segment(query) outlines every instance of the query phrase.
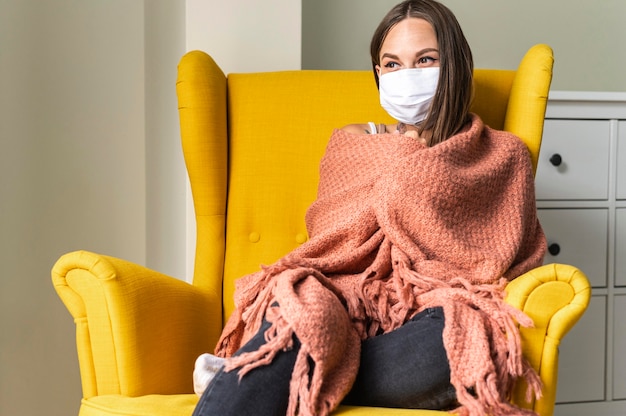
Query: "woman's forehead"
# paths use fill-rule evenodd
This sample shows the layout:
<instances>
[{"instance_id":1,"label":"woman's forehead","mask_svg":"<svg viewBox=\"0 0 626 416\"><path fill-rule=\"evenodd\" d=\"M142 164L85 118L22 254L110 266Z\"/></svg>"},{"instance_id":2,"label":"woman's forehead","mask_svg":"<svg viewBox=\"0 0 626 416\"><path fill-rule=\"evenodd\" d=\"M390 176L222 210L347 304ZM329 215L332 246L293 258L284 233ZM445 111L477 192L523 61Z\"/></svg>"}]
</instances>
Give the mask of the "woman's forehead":
<instances>
[{"instance_id":1,"label":"woman's forehead","mask_svg":"<svg viewBox=\"0 0 626 416\"><path fill-rule=\"evenodd\" d=\"M387 52L398 52L402 51L406 52L412 49L417 51L425 48L436 49L438 48L436 35L433 26L427 21L420 18L407 18L399 22L391 28L381 46L381 54Z\"/></svg>"}]
</instances>

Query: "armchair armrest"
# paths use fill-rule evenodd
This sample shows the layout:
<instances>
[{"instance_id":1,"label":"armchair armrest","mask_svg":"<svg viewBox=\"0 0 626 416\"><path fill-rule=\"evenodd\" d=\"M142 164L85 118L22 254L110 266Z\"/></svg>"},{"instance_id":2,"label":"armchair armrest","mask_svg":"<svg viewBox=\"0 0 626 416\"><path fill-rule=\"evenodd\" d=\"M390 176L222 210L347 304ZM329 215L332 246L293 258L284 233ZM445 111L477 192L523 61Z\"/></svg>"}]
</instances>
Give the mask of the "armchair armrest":
<instances>
[{"instance_id":1,"label":"armchair armrest","mask_svg":"<svg viewBox=\"0 0 626 416\"><path fill-rule=\"evenodd\" d=\"M73 317L77 328L77 346L84 398L107 394L135 395L193 393L192 373L194 362L198 355L212 349L221 331L221 294L199 289L187 283L129 262L84 251L77 251L62 256L52 268L52 278L55 289Z\"/></svg>"},{"instance_id":2,"label":"armchair armrest","mask_svg":"<svg viewBox=\"0 0 626 416\"><path fill-rule=\"evenodd\" d=\"M538 372L544 385L543 396L538 402L529 404L538 413L544 415L553 414L556 395L558 368L558 349L560 341L582 316L589 303L591 295L591 287L584 273L572 266L560 264L549 264L534 269L510 282L507 286L507 302L528 315L534 322L534 328L521 328L521 333L524 356ZM519 405L525 404L525 385L517 385L513 400Z\"/></svg>"}]
</instances>

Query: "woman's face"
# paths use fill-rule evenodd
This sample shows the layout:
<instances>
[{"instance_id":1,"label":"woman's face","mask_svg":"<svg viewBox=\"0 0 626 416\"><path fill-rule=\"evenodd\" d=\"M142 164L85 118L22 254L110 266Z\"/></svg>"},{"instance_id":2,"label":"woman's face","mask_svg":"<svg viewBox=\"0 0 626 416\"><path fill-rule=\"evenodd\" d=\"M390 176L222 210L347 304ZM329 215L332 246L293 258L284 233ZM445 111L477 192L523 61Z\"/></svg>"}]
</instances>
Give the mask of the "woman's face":
<instances>
[{"instance_id":1,"label":"woman's face","mask_svg":"<svg viewBox=\"0 0 626 416\"><path fill-rule=\"evenodd\" d=\"M390 30L382 44L379 57L381 63L375 67L379 77L386 73L403 69L430 67L439 67L439 53L437 39L432 25L424 19L416 18L408 18L399 22Z\"/></svg>"}]
</instances>

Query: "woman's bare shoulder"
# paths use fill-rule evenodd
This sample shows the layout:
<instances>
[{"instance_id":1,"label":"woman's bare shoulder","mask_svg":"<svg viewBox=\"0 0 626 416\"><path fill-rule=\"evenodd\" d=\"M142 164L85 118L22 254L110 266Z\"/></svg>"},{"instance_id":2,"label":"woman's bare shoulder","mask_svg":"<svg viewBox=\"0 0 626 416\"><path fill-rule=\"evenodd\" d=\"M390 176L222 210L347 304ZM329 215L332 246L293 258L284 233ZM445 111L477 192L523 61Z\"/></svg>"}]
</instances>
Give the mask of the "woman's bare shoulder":
<instances>
[{"instance_id":1,"label":"woman's bare shoulder","mask_svg":"<svg viewBox=\"0 0 626 416\"><path fill-rule=\"evenodd\" d=\"M349 133L356 134L370 134L372 133L369 128L368 124L350 124L341 128L341 130Z\"/></svg>"}]
</instances>

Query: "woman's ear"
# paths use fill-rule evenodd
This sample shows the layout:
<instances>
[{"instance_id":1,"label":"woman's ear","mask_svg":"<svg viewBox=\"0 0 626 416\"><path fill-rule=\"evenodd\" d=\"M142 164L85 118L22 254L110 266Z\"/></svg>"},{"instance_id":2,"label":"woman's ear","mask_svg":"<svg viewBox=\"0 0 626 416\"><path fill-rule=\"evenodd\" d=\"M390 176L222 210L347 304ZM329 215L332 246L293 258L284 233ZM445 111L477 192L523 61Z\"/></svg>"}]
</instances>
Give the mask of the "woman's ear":
<instances>
[{"instance_id":1,"label":"woman's ear","mask_svg":"<svg viewBox=\"0 0 626 416\"><path fill-rule=\"evenodd\" d=\"M381 76L381 69L380 65L376 65L375 68L378 78L379 77Z\"/></svg>"}]
</instances>

